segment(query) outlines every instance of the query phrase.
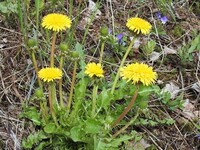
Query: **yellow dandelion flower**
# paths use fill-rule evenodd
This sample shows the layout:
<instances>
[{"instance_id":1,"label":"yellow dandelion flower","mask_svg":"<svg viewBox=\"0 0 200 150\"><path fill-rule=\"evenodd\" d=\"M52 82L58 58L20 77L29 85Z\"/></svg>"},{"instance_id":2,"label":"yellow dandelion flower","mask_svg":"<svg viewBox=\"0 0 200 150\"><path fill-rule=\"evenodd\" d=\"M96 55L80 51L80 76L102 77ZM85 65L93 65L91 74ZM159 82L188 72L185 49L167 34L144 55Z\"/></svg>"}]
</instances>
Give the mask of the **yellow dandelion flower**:
<instances>
[{"instance_id":1,"label":"yellow dandelion flower","mask_svg":"<svg viewBox=\"0 0 200 150\"><path fill-rule=\"evenodd\" d=\"M39 78L43 79L43 80L48 82L52 81L56 79L61 79L62 77L62 71L58 68L44 68L42 69L38 72L38 74Z\"/></svg>"},{"instance_id":2,"label":"yellow dandelion flower","mask_svg":"<svg viewBox=\"0 0 200 150\"><path fill-rule=\"evenodd\" d=\"M148 66L148 65L141 63L132 63L134 64L130 64L124 67L120 70L120 74L122 78L127 80L128 81L132 81L133 84L140 82L144 85L148 86L149 85L153 84L157 78L157 73L153 71L153 68Z\"/></svg>"},{"instance_id":3,"label":"yellow dandelion flower","mask_svg":"<svg viewBox=\"0 0 200 150\"><path fill-rule=\"evenodd\" d=\"M131 30L135 32L137 33L135 34L137 34L141 33L146 35L147 33L148 35L152 27L150 23L143 19L136 17L132 17L134 18L129 18L127 21L126 26Z\"/></svg>"},{"instance_id":4,"label":"yellow dandelion flower","mask_svg":"<svg viewBox=\"0 0 200 150\"><path fill-rule=\"evenodd\" d=\"M104 72L102 68L101 64L97 63L99 64L94 63L90 63L86 65L85 70L85 74L86 74L90 77L96 76L97 77L104 77L103 72Z\"/></svg>"},{"instance_id":5,"label":"yellow dandelion flower","mask_svg":"<svg viewBox=\"0 0 200 150\"><path fill-rule=\"evenodd\" d=\"M47 29L55 31L59 31L64 30L71 27L71 20L68 16L61 14L55 13L51 13L53 14L49 14L43 17L42 22L42 27L46 28Z\"/></svg>"}]
</instances>

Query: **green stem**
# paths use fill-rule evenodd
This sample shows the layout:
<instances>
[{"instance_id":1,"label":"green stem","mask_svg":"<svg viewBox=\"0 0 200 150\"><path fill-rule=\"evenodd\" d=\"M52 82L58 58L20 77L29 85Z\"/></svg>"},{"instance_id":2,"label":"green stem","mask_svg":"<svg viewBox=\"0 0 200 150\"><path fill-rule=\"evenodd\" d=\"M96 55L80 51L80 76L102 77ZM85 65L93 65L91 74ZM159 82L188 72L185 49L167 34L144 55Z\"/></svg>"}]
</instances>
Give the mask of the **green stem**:
<instances>
[{"instance_id":1,"label":"green stem","mask_svg":"<svg viewBox=\"0 0 200 150\"><path fill-rule=\"evenodd\" d=\"M50 41L50 36L49 32L51 32L49 30L45 30L45 36L46 34L45 38L49 45Z\"/></svg>"},{"instance_id":2,"label":"green stem","mask_svg":"<svg viewBox=\"0 0 200 150\"><path fill-rule=\"evenodd\" d=\"M39 77L38 76L38 71L39 71L37 63L35 56L34 50L32 50L31 54L34 68L36 73L39 86L42 91L43 89L42 83Z\"/></svg>"},{"instance_id":3,"label":"green stem","mask_svg":"<svg viewBox=\"0 0 200 150\"><path fill-rule=\"evenodd\" d=\"M71 27L71 30L69 30L69 34L70 35L66 34L66 41L67 39L69 43L73 43L74 39L74 34L75 36L77 31L76 28L78 23L78 19L79 21L81 14L80 16L81 12L82 9L81 8L82 5L81 4L83 3L79 3L78 5L78 9L76 6L78 14L76 16L74 21L73 22L74 25ZM70 19L71 18L74 16L70 15ZM70 6L71 8L71 3Z\"/></svg>"},{"instance_id":4,"label":"green stem","mask_svg":"<svg viewBox=\"0 0 200 150\"><path fill-rule=\"evenodd\" d=\"M44 100L42 104L43 104L43 105L45 116L49 115L48 114L47 107L47 102L45 98L45 102Z\"/></svg>"},{"instance_id":5,"label":"green stem","mask_svg":"<svg viewBox=\"0 0 200 150\"><path fill-rule=\"evenodd\" d=\"M105 43L105 41L102 41L101 48L100 56L99 61L100 65L102 62L103 54Z\"/></svg>"},{"instance_id":6,"label":"green stem","mask_svg":"<svg viewBox=\"0 0 200 150\"><path fill-rule=\"evenodd\" d=\"M39 72L37 62L36 60L34 51L32 49L31 55L34 68L37 75L37 78L38 84L43 93L43 86L41 81L39 77L38 76L38 70ZM41 105L41 110L44 117L43 117L46 121L46 117L47 111L45 102L41 102L40 107Z\"/></svg>"},{"instance_id":7,"label":"green stem","mask_svg":"<svg viewBox=\"0 0 200 150\"><path fill-rule=\"evenodd\" d=\"M27 15L23 15L23 13L27 13L26 12L26 7L25 7L23 2L21 0L17 0L17 6L19 21L20 25L20 29L22 33L23 37L23 39L26 46L27 42L27 38L26 25L25 25L27 22L27 17L26 19ZM23 11L24 8L24 12Z\"/></svg>"},{"instance_id":8,"label":"green stem","mask_svg":"<svg viewBox=\"0 0 200 150\"><path fill-rule=\"evenodd\" d=\"M59 126L57 120L54 110L53 105L54 107L55 101L54 97L55 99L54 94L54 84L53 83L49 83L49 99L50 111L52 115L52 117L57 127Z\"/></svg>"},{"instance_id":9,"label":"green stem","mask_svg":"<svg viewBox=\"0 0 200 150\"><path fill-rule=\"evenodd\" d=\"M65 6L65 0L61 0L61 3L64 9Z\"/></svg>"},{"instance_id":10,"label":"green stem","mask_svg":"<svg viewBox=\"0 0 200 150\"><path fill-rule=\"evenodd\" d=\"M54 67L54 58L55 48L56 36L56 32L53 32L52 45L51 49L50 62L50 67ZM48 96L52 98L50 99L53 101L50 101L54 103L52 103L52 107L54 106L56 99L56 91L54 82L53 82L49 85L51 85L50 91L49 89L51 95ZM56 122L55 112L54 114L53 108L50 109L53 109L51 110L52 112L52 116L56 124L57 120Z\"/></svg>"},{"instance_id":11,"label":"green stem","mask_svg":"<svg viewBox=\"0 0 200 150\"><path fill-rule=\"evenodd\" d=\"M54 67L54 60L55 46L56 36L56 32L53 33L52 45L51 49L50 62L50 67Z\"/></svg>"},{"instance_id":12,"label":"green stem","mask_svg":"<svg viewBox=\"0 0 200 150\"><path fill-rule=\"evenodd\" d=\"M94 118L95 116L96 104L96 100L97 96L98 86L94 84L93 89L92 103L92 110L91 117Z\"/></svg>"},{"instance_id":13,"label":"green stem","mask_svg":"<svg viewBox=\"0 0 200 150\"><path fill-rule=\"evenodd\" d=\"M69 9L70 18L72 18L73 8L73 0L70 0L70 4Z\"/></svg>"},{"instance_id":14,"label":"green stem","mask_svg":"<svg viewBox=\"0 0 200 150\"><path fill-rule=\"evenodd\" d=\"M40 102L40 106L42 114L43 121L44 119L46 123L47 120L46 107L45 107L43 102Z\"/></svg>"},{"instance_id":15,"label":"green stem","mask_svg":"<svg viewBox=\"0 0 200 150\"><path fill-rule=\"evenodd\" d=\"M40 4L39 0L37 0L35 1L36 15L36 33L37 45L38 47L38 37L39 23L39 2Z\"/></svg>"},{"instance_id":16,"label":"green stem","mask_svg":"<svg viewBox=\"0 0 200 150\"><path fill-rule=\"evenodd\" d=\"M114 139L116 137L129 127L132 123L133 125L133 121L134 123L135 121L139 115L139 110L137 110L135 117L130 120L126 125L114 134L113 137Z\"/></svg>"},{"instance_id":17,"label":"green stem","mask_svg":"<svg viewBox=\"0 0 200 150\"><path fill-rule=\"evenodd\" d=\"M122 68L127 57L134 43L136 38L133 38L128 48L127 49L127 50L121 62L117 73L114 81L113 84L111 91L111 94L113 94L116 87L117 82L119 78L121 68Z\"/></svg>"},{"instance_id":18,"label":"green stem","mask_svg":"<svg viewBox=\"0 0 200 150\"><path fill-rule=\"evenodd\" d=\"M59 81L59 94L60 100L60 104L62 108L64 107L63 96L62 82L62 77ZM60 70L62 70L63 66L64 59L62 55L60 59Z\"/></svg>"},{"instance_id":19,"label":"green stem","mask_svg":"<svg viewBox=\"0 0 200 150\"><path fill-rule=\"evenodd\" d=\"M76 76L77 62L78 61L75 61L74 66L73 74L72 79L70 90L69 100L68 101L67 107L68 113L70 111L72 100L74 87Z\"/></svg>"},{"instance_id":20,"label":"green stem","mask_svg":"<svg viewBox=\"0 0 200 150\"><path fill-rule=\"evenodd\" d=\"M97 148L97 144L98 146L97 141L97 135L95 133L93 137L94 143L94 150L98 149Z\"/></svg>"},{"instance_id":21,"label":"green stem","mask_svg":"<svg viewBox=\"0 0 200 150\"><path fill-rule=\"evenodd\" d=\"M121 121L130 110L132 107L137 97L138 93L138 89L139 91L138 87L135 91L133 96L132 99L128 105L124 110L120 116L115 120L111 127L113 128L114 127Z\"/></svg>"},{"instance_id":22,"label":"green stem","mask_svg":"<svg viewBox=\"0 0 200 150\"><path fill-rule=\"evenodd\" d=\"M81 39L83 39L81 44L84 45L85 45L86 37L88 33L90 27L95 18L97 10L98 10L99 6L99 5L100 4L96 3L96 8L93 12L90 17L90 21L87 25L85 30L83 31L85 31L84 34L83 38Z\"/></svg>"},{"instance_id":23,"label":"green stem","mask_svg":"<svg viewBox=\"0 0 200 150\"><path fill-rule=\"evenodd\" d=\"M53 84L53 89L52 87L53 90L52 91L53 105L54 107L55 105L58 106L58 103L56 93L56 87L55 82L51 83Z\"/></svg>"},{"instance_id":24,"label":"green stem","mask_svg":"<svg viewBox=\"0 0 200 150\"><path fill-rule=\"evenodd\" d=\"M78 113L83 102L83 99L85 99L87 86L88 85L88 81L84 78L82 78L79 82L77 88L76 86L75 95L75 99L74 103L73 108L70 114L69 119L72 123L72 121L77 121L73 119L75 118L80 114ZM80 91L81 89L81 93L76 91ZM76 92L79 93L81 94L76 94Z\"/></svg>"}]
</instances>

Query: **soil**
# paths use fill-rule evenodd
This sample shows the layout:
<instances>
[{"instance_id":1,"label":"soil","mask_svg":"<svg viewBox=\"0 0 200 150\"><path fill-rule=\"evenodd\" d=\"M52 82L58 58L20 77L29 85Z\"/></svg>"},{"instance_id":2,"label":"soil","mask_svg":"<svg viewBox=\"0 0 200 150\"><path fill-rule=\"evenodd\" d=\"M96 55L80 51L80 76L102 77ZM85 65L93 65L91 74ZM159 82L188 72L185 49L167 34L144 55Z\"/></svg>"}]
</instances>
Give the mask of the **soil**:
<instances>
[{"instance_id":1,"label":"soil","mask_svg":"<svg viewBox=\"0 0 200 150\"><path fill-rule=\"evenodd\" d=\"M29 123L19 117L22 110L22 105L26 103L35 88L36 81L36 77L33 66L28 52L23 43L23 39L17 15L13 14L10 19L0 14L0 89L0 149L15 150L21 149L21 140L29 134L30 129L25 128L25 124ZM89 33L86 39L85 49L96 47L98 43L99 31L102 25L105 25L112 29L114 28L116 33L123 33L127 35L131 34L127 30L125 26L127 18L137 15L148 20L153 24L159 24L159 20L156 18L155 13L160 11L168 17L168 22L164 25L160 24L166 33L163 35L153 34L149 37L157 42L157 52L163 51L164 45L176 51L194 38L194 29L199 35L200 31L200 7L199 1L185 1L173 2L173 6L172 10L176 20L174 20L171 14L157 4L156 1L129 1L113 0L112 5L107 1L100 1L100 8L101 14L96 17L89 29ZM148 61L140 48L131 54L127 61L138 59L154 65L159 75L160 87L164 87L168 83L172 82L182 89L184 99L188 99L194 107L193 111L200 111L200 92L191 88L193 84L199 82L200 76L200 51L197 50L192 53L193 58L192 62L184 64L180 62L180 57L176 54L168 54L161 56L164 57L153 62ZM188 119L181 109L172 111L164 108L163 112L172 118L176 121L174 125L166 126L162 125L154 127L142 126L136 127L145 135L147 143L155 145L155 149L164 150L196 150L200 149L200 138L196 137L200 130L200 113L196 120ZM85 25L84 18L88 13L86 10L81 16L78 22L75 35L76 40L81 42L84 35ZM116 52L112 52L109 44L105 45L106 60L111 62L111 64L117 63L122 57ZM87 59L94 60L98 53L88 52ZM74 12L77 12L77 5L83 0L78 0L74 2ZM153 107L153 102L150 109L155 112L162 107ZM82 9L87 9L89 3L83 3ZM141 41L145 41L145 37L141 37ZM66 9L68 5L66 1ZM151 101L155 100L152 97Z\"/></svg>"}]
</instances>

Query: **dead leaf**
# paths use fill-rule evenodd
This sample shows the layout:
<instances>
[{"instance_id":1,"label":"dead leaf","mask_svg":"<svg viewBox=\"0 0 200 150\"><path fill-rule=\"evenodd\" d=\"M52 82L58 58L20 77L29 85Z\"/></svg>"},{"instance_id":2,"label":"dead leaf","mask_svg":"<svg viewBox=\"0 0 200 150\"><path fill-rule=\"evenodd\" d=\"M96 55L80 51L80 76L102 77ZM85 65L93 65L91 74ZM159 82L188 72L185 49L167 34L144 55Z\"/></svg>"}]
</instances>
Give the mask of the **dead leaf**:
<instances>
[{"instance_id":1,"label":"dead leaf","mask_svg":"<svg viewBox=\"0 0 200 150\"><path fill-rule=\"evenodd\" d=\"M90 12L91 13L95 12L95 11L99 11L98 12L99 13L101 14L100 10L97 8L96 3L91 0L89 0L89 4L88 9ZM97 13L97 12L96 12L96 13Z\"/></svg>"},{"instance_id":2,"label":"dead leaf","mask_svg":"<svg viewBox=\"0 0 200 150\"><path fill-rule=\"evenodd\" d=\"M200 93L200 82L197 82L193 84L191 88L195 90L199 93Z\"/></svg>"},{"instance_id":3,"label":"dead leaf","mask_svg":"<svg viewBox=\"0 0 200 150\"><path fill-rule=\"evenodd\" d=\"M195 111L195 107L192 103L191 104L189 99L188 99L186 99L183 105L184 109L183 107L182 113L185 118L193 120L193 119L198 118L200 112L199 111Z\"/></svg>"},{"instance_id":4,"label":"dead leaf","mask_svg":"<svg viewBox=\"0 0 200 150\"><path fill-rule=\"evenodd\" d=\"M183 102L184 111L189 111L189 112L194 110L194 108L195 108L193 104L189 102L189 99L186 99L184 103Z\"/></svg>"},{"instance_id":5,"label":"dead leaf","mask_svg":"<svg viewBox=\"0 0 200 150\"><path fill-rule=\"evenodd\" d=\"M164 47L163 51L164 49L164 54L176 54L177 52L177 51L173 49L166 46L164 46Z\"/></svg>"},{"instance_id":6,"label":"dead leaf","mask_svg":"<svg viewBox=\"0 0 200 150\"><path fill-rule=\"evenodd\" d=\"M178 89L180 88L173 83L171 81L170 83L165 85L165 86L162 90L162 92L169 92L171 94L171 98L174 99L178 94L180 90Z\"/></svg>"},{"instance_id":7,"label":"dead leaf","mask_svg":"<svg viewBox=\"0 0 200 150\"><path fill-rule=\"evenodd\" d=\"M150 55L150 61L154 62L154 61L158 60L161 54L157 52L152 52Z\"/></svg>"},{"instance_id":8,"label":"dead leaf","mask_svg":"<svg viewBox=\"0 0 200 150\"><path fill-rule=\"evenodd\" d=\"M2 44L0 44L0 49L4 48L6 45Z\"/></svg>"},{"instance_id":9,"label":"dead leaf","mask_svg":"<svg viewBox=\"0 0 200 150\"><path fill-rule=\"evenodd\" d=\"M3 38L2 40L5 44L6 43L8 42L7 39L7 38Z\"/></svg>"},{"instance_id":10,"label":"dead leaf","mask_svg":"<svg viewBox=\"0 0 200 150\"><path fill-rule=\"evenodd\" d=\"M134 150L144 150L149 147L152 146L148 143L146 143L148 142L143 139L140 140L140 141L136 143L133 147Z\"/></svg>"},{"instance_id":11,"label":"dead leaf","mask_svg":"<svg viewBox=\"0 0 200 150\"><path fill-rule=\"evenodd\" d=\"M85 13L84 12L85 17L78 23L78 28L82 30L85 30L87 23L88 25L91 21L91 15L94 15L94 19L98 19L101 15L102 14L100 10L97 8L96 3L95 4L92 0L88 0L89 4L89 5ZM93 14L94 13L96 14Z\"/></svg>"},{"instance_id":12,"label":"dead leaf","mask_svg":"<svg viewBox=\"0 0 200 150\"><path fill-rule=\"evenodd\" d=\"M134 42L133 48L138 49L141 44L140 40L138 39L137 38Z\"/></svg>"}]
</instances>

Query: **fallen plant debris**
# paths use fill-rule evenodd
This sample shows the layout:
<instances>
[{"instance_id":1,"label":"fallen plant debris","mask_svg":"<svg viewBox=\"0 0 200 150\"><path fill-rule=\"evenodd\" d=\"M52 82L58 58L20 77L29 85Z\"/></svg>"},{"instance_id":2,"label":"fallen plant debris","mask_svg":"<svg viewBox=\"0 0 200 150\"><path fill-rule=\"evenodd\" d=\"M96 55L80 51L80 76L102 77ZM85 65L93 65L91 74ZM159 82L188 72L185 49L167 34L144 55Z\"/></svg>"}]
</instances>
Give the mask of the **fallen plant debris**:
<instances>
[{"instance_id":1,"label":"fallen plant debris","mask_svg":"<svg viewBox=\"0 0 200 150\"><path fill-rule=\"evenodd\" d=\"M5 149L73 149L96 150L107 149L111 150L124 149L168 149L179 150L190 149L198 150L200 146L200 94L199 90L200 72L200 37L198 9L200 5L198 1L163 1L159 0L153 1L84 1L80 0L74 1L38 1L25 1L17 0L15 4L9 0L0 3L1 12L0 19L0 86L0 148Z\"/></svg>"}]
</instances>

